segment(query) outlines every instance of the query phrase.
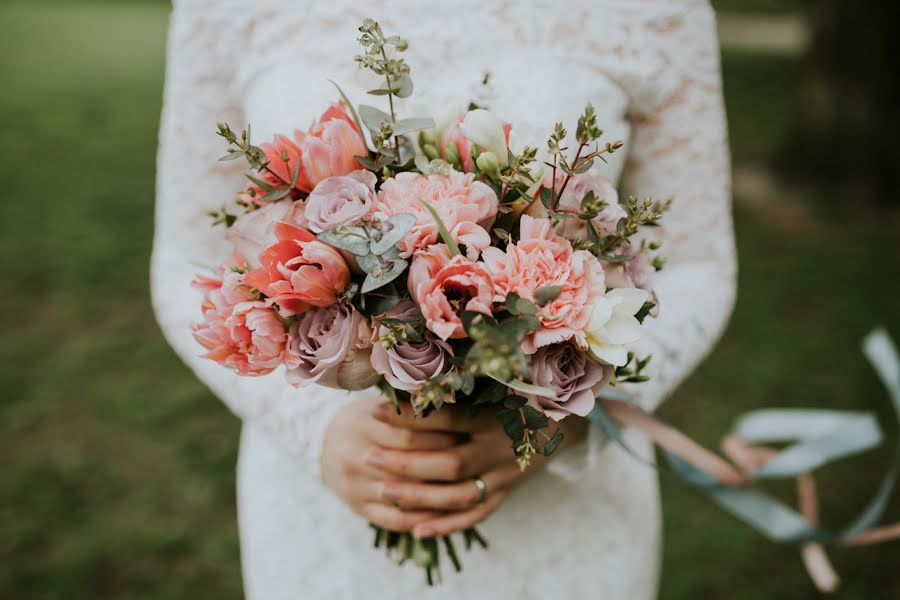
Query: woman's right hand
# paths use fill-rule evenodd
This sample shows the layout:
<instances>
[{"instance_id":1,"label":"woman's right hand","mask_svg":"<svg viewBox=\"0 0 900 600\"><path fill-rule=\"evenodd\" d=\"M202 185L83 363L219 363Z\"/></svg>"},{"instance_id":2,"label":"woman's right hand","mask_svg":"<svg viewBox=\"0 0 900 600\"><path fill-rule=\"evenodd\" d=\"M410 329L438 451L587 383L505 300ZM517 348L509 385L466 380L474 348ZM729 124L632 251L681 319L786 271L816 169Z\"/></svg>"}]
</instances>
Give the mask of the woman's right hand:
<instances>
[{"instance_id":1,"label":"woman's right hand","mask_svg":"<svg viewBox=\"0 0 900 600\"><path fill-rule=\"evenodd\" d=\"M409 531L418 524L439 516L440 512L402 509L382 497L386 479L396 482L397 477L367 464L367 458L376 447L404 450L443 450L460 443L461 438L453 433L415 430L395 427L373 417L376 408L385 399L374 395L351 402L336 415L326 430L321 457L323 481L346 505L375 525L394 531Z\"/></svg>"}]
</instances>

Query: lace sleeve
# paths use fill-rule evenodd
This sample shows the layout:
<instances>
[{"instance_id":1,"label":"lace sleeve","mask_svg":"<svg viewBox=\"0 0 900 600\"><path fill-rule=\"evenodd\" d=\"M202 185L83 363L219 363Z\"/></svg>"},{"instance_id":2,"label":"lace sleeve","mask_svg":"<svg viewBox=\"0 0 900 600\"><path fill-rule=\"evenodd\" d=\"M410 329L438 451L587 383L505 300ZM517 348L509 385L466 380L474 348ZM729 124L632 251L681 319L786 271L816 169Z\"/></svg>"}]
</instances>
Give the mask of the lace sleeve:
<instances>
[{"instance_id":1,"label":"lace sleeve","mask_svg":"<svg viewBox=\"0 0 900 600\"><path fill-rule=\"evenodd\" d=\"M151 270L152 298L159 325L173 348L204 383L246 422L260 423L287 449L297 454L314 474L319 475L319 456L323 433L334 414L352 398L345 392L317 386L295 389L286 384L280 372L258 378L240 377L218 365L199 356L202 349L192 338L190 324L200 318L200 296L189 286L195 272L216 264L230 254L219 230L212 228L206 212L225 203L241 186L241 166L237 161L217 163L223 147L215 132L216 121L227 121L236 126L242 123L241 103L231 87L232 73L238 58L230 49L240 47L241 23L235 23L230 12L214 2L175 2L170 28L165 89L158 158L156 225Z\"/></svg>"},{"instance_id":2,"label":"lace sleeve","mask_svg":"<svg viewBox=\"0 0 900 600\"><path fill-rule=\"evenodd\" d=\"M675 198L671 210L664 218L661 238L667 265L655 278L660 308L659 318L646 320L647 337L634 348L639 355L654 354L650 369L651 381L629 388L644 409L653 410L699 364L720 336L733 308L736 292L736 263L731 216L730 161L721 88L719 53L714 14L707 2L691 1L681 14L646 21L643 51L655 55L654 72L645 72L631 107L632 138L624 175L624 190L638 197Z\"/></svg>"}]
</instances>

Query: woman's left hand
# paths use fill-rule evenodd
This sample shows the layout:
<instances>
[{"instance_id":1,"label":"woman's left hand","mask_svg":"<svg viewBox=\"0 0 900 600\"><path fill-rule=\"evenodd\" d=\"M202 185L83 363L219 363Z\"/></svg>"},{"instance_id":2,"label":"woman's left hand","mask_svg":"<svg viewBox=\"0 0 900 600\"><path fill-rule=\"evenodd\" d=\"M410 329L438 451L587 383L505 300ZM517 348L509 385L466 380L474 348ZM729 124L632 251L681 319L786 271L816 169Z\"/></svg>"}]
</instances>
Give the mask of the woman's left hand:
<instances>
[{"instance_id":1,"label":"woman's left hand","mask_svg":"<svg viewBox=\"0 0 900 600\"><path fill-rule=\"evenodd\" d=\"M367 465L385 471L387 477L381 489L382 499L403 509L447 511L443 515L416 525L412 533L419 538L437 537L474 526L495 511L510 492L527 478L544 467L549 459L539 455L534 456L529 467L523 472L516 461L511 442L493 412L484 409L473 416L469 406L446 405L426 417L415 417L409 404L402 406L400 415L390 402L384 402L374 413L374 417L393 426L419 431L437 431L469 435L466 440L448 449L432 451L399 450L380 447L373 449L366 458ZM587 424L583 418L570 416L557 424L564 434L564 440L557 452L586 436ZM476 482L476 477L484 483L484 495Z\"/></svg>"}]
</instances>

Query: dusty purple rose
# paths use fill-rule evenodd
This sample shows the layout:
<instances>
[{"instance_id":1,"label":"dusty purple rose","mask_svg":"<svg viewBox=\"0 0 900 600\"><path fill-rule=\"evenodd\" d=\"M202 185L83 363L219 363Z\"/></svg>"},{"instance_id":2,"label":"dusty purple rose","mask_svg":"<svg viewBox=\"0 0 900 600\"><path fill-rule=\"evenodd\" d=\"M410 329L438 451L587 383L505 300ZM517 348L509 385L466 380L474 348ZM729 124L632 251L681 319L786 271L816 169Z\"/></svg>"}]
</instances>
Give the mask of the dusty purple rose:
<instances>
[{"instance_id":1,"label":"dusty purple rose","mask_svg":"<svg viewBox=\"0 0 900 600\"><path fill-rule=\"evenodd\" d=\"M569 342L541 347L531 358L531 380L534 385L560 388L560 392L555 397L535 396L531 397L543 410L548 417L558 421L570 414L585 416L593 409L596 397L610 379L612 370L589 359L587 354Z\"/></svg>"},{"instance_id":2,"label":"dusty purple rose","mask_svg":"<svg viewBox=\"0 0 900 600\"><path fill-rule=\"evenodd\" d=\"M375 190L376 176L368 170L356 170L345 176L335 176L324 179L313 189L306 202L305 215L310 230L317 233L343 225L364 217L372 210L377 199Z\"/></svg>"},{"instance_id":3,"label":"dusty purple rose","mask_svg":"<svg viewBox=\"0 0 900 600\"><path fill-rule=\"evenodd\" d=\"M452 367L450 360L453 355L451 346L429 331L425 331L421 342L406 341L393 345L389 350L380 343L376 343L372 348L371 362L376 371L381 374L392 387L408 391L416 391L422 388L425 382L437 375L449 372ZM384 316L408 321L417 318L421 318L421 314L412 301L404 300L399 303ZM378 331L380 337L388 333L388 328L381 326Z\"/></svg>"},{"instance_id":4,"label":"dusty purple rose","mask_svg":"<svg viewBox=\"0 0 900 600\"><path fill-rule=\"evenodd\" d=\"M373 386L379 377L370 364L370 346L371 332L366 317L360 313L349 303L344 302L302 313L289 329L289 338L285 361L287 368L286 374L288 382L296 386L313 382L332 387L350 390L364 389Z\"/></svg>"}]
</instances>

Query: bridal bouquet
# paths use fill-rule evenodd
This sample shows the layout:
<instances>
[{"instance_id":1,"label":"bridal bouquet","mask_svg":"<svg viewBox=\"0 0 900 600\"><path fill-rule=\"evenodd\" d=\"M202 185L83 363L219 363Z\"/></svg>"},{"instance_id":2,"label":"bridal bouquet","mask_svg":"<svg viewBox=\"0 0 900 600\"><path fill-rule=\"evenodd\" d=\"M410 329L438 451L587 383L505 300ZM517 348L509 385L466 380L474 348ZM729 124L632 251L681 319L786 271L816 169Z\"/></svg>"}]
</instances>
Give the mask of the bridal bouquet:
<instances>
[{"instance_id":1,"label":"bridal bouquet","mask_svg":"<svg viewBox=\"0 0 900 600\"><path fill-rule=\"evenodd\" d=\"M571 149L562 122L549 132L546 149L511 144L515 127L475 104L442 129L431 118L400 118L394 102L413 93L409 67L400 56L408 42L396 36L385 36L377 23L367 19L361 28L359 65L383 78L384 84L368 93L385 98L387 111L363 104L356 108L344 94L310 128L254 146L248 128L239 134L223 123L217 132L230 144L224 160L246 158L251 168L237 202L237 215L225 208L212 214L236 249L213 277L199 275L194 284L204 292L203 320L194 327L194 336L207 350L206 357L247 376L263 375L283 366L289 385L302 386L314 383L353 391L377 386L396 403L409 402L422 417L450 402L496 412L523 470L536 454L552 454L564 437L551 426L569 415L587 416L601 390L620 382L644 382L649 357L636 358L627 347L641 337L643 319L656 311L652 287L653 271L662 267L657 244L632 241L639 230L657 223L668 204L630 198L619 201L614 185L591 166L622 146L621 142L602 143L594 109L588 104L576 125ZM437 564L437 541L412 539L411 534L379 531L377 540L431 571ZM475 530L468 530L465 542L484 542ZM450 539L444 539L449 555L459 567Z\"/></svg>"}]
</instances>

